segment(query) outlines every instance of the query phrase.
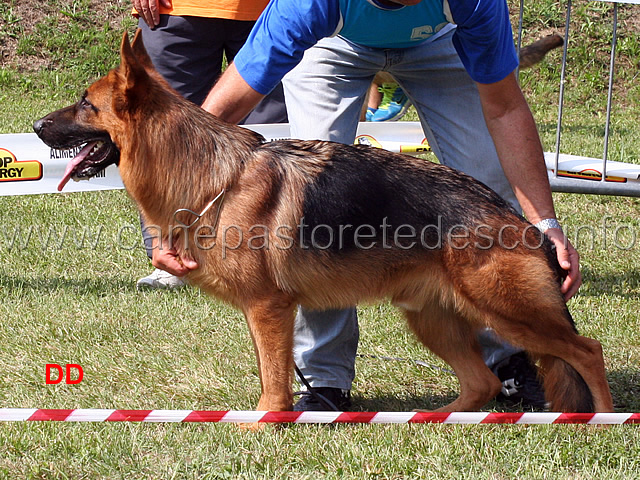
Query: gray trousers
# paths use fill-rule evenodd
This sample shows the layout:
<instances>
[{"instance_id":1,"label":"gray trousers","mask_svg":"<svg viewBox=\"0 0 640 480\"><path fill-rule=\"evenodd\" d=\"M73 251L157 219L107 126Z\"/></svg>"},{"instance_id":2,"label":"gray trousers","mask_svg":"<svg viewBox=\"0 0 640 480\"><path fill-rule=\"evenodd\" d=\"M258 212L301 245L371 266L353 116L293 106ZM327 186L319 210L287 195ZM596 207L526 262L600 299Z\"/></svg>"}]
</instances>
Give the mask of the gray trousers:
<instances>
[{"instance_id":1,"label":"gray trousers","mask_svg":"<svg viewBox=\"0 0 640 480\"><path fill-rule=\"evenodd\" d=\"M353 143L362 106L371 83L377 71L387 71L395 77L416 108L424 131L432 149L442 163L462 171L485 183L521 212L520 207L502 169L491 137L486 126L476 85L465 70L451 42L453 30L448 30L432 41L413 48L397 49L375 49L354 44L340 37L325 38L307 51L301 63L283 79L292 134L294 138L331 140L346 143ZM295 362L312 386L350 389L355 373L355 360L359 333L355 308L325 311L311 311L301 308L296 318L294 354ZM486 364L490 367L520 350L500 340L489 330L479 336Z\"/></svg>"}]
</instances>

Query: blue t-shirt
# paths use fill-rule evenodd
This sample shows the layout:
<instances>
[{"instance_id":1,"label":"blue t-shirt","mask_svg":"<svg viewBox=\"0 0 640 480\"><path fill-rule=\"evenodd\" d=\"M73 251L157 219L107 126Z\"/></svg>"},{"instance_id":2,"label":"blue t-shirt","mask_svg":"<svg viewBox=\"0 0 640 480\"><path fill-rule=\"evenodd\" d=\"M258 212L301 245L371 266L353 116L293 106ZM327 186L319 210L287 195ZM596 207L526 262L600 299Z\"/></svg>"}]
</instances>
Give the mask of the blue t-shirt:
<instances>
[{"instance_id":1,"label":"blue t-shirt","mask_svg":"<svg viewBox=\"0 0 640 480\"><path fill-rule=\"evenodd\" d=\"M339 35L354 43L376 48L405 48L414 46L421 43L430 38L446 26L450 25L444 13L441 1L423 1L417 5L408 7L397 4L392 7L382 5L375 0L338 0L340 9L342 24L338 27ZM377 29L378 25L384 25L383 30Z\"/></svg>"},{"instance_id":2,"label":"blue t-shirt","mask_svg":"<svg viewBox=\"0 0 640 480\"><path fill-rule=\"evenodd\" d=\"M384 7L373 0L271 0L254 27L245 44L236 55L234 62L239 73L252 88L263 94L269 93L291 69L301 61L304 51L316 44L322 38L339 35L354 43L375 48L408 48L426 42L449 22L456 25L453 41L455 48L471 78L480 83L493 83L503 79L516 68L518 63L506 0L425 0L413 6Z\"/></svg>"}]
</instances>

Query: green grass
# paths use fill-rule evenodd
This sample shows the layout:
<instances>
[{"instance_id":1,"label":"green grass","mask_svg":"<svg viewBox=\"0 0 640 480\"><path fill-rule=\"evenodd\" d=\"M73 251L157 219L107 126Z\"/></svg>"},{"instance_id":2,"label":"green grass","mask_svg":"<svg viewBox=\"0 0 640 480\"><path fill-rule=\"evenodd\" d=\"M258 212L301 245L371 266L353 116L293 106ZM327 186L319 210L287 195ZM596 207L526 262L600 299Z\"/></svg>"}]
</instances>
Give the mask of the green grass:
<instances>
[{"instance_id":1,"label":"green grass","mask_svg":"<svg viewBox=\"0 0 640 480\"><path fill-rule=\"evenodd\" d=\"M124 30L133 31L135 21L128 13L132 3L124 0L106 0L98 4L89 0L49 0L45 2L30 2L38 20L26 28L24 24L25 14L16 0L1 0L0 5L0 43L15 40L18 61L3 65L0 69L0 131L15 133L29 131L35 114L65 105L79 96L90 81L98 78L118 64L117 50Z\"/></svg>"},{"instance_id":2,"label":"green grass","mask_svg":"<svg viewBox=\"0 0 640 480\"><path fill-rule=\"evenodd\" d=\"M247 328L241 314L191 288L176 292L136 292L134 282L150 269L139 239L137 212L123 191L0 198L0 375L0 407L78 408L253 409L259 397L259 380ZM634 479L640 470L640 431L637 427L380 425L295 426L249 434L232 425L0 423L0 478L64 479L69 478L315 478ZM584 286L569 306L581 331L603 342L608 375L617 411L640 411L640 217L639 199L555 194L559 214L582 256ZM2 35L21 36L22 59L50 58L50 63L38 71L5 64L0 71L0 133L29 131L32 120L75 99L89 81L115 63L120 30L131 26L121 2L122 29L92 12L89 1L44 2L49 20L27 33L13 14L18 4L1 1ZM596 54L607 32L609 4L582 1L574 18L578 38L571 42L572 69L562 152L601 155L607 53ZM359 357L354 388L356 410L404 410L442 406L457 395L457 379L437 368L419 367L411 363ZM391 306L381 304L361 308L361 354L423 360L437 367L447 367L417 344ZM640 157L637 69L620 69L611 152L615 159L637 162ZM537 118L546 148L553 149L560 54L555 52L537 68L523 73L522 83ZM563 5L547 0L530 3L526 23L529 39L545 28L563 29ZM78 363L84 367L84 381L78 385L45 385L45 363ZM629 49L620 62L637 62L638 30L623 32ZM638 10L631 7L622 10L627 17ZM487 408L501 410L503 406L491 403Z\"/></svg>"}]
</instances>

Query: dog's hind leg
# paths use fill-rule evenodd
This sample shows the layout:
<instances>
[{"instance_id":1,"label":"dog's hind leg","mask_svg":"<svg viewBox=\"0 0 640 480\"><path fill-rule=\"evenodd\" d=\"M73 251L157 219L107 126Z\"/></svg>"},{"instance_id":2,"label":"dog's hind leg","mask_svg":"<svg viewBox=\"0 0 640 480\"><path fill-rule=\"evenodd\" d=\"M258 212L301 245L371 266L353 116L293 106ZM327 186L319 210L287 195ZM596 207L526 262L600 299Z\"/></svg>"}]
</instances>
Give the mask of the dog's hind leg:
<instances>
[{"instance_id":1,"label":"dog's hind leg","mask_svg":"<svg viewBox=\"0 0 640 480\"><path fill-rule=\"evenodd\" d=\"M476 332L469 323L452 310L436 304L431 304L420 311L414 311L404 310L409 326L424 345L449 364L457 375L460 386L460 395L456 400L436 411L474 411L482 407L497 395L501 388L501 383L484 363L479 345L476 339Z\"/></svg>"},{"instance_id":2,"label":"dog's hind leg","mask_svg":"<svg viewBox=\"0 0 640 480\"><path fill-rule=\"evenodd\" d=\"M540 359L545 394L552 410L570 412L613 411L613 402L607 381L601 344L597 341L577 334L563 313L561 307L552 311L521 312L524 317L532 320L523 325L524 322L505 321L496 315L492 316L493 327L500 335L508 340L518 342L524 349Z\"/></svg>"},{"instance_id":3,"label":"dog's hind leg","mask_svg":"<svg viewBox=\"0 0 640 480\"><path fill-rule=\"evenodd\" d=\"M602 349L598 341L578 335L555 278L545 258L532 251L508 251L501 249L494 252L495 258L473 269L458 266L463 262L452 263L450 269L459 270L454 274L460 281L460 289L469 315L478 319L494 329L498 335L514 345L520 346L535 357L540 357L545 375L544 379L545 394L553 410L564 411L612 411L613 403L606 378Z\"/></svg>"},{"instance_id":4,"label":"dog's hind leg","mask_svg":"<svg viewBox=\"0 0 640 480\"><path fill-rule=\"evenodd\" d=\"M292 386L293 376L293 327L296 304L289 298L272 295L260 300L253 300L251 304L243 309L247 320L256 353L262 391L257 410L262 411L283 411L292 409L293 395Z\"/></svg>"}]
</instances>

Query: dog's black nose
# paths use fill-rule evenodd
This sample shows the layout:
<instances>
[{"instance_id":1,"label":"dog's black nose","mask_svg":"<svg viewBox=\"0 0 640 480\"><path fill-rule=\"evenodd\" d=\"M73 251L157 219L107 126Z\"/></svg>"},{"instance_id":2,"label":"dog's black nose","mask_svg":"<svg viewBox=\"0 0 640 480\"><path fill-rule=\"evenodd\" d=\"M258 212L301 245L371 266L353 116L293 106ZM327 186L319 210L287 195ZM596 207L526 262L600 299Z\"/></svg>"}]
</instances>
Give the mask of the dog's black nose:
<instances>
[{"instance_id":1,"label":"dog's black nose","mask_svg":"<svg viewBox=\"0 0 640 480\"><path fill-rule=\"evenodd\" d=\"M44 118L35 121L33 125L33 128L36 134L40 135L44 129L45 125L46 122Z\"/></svg>"}]
</instances>

